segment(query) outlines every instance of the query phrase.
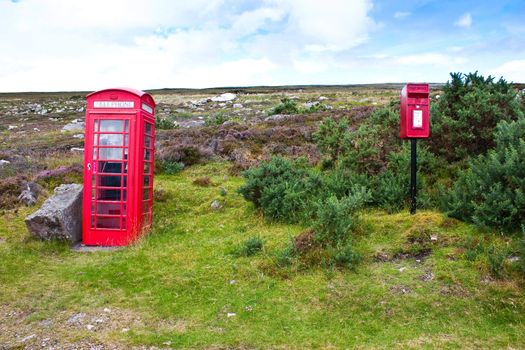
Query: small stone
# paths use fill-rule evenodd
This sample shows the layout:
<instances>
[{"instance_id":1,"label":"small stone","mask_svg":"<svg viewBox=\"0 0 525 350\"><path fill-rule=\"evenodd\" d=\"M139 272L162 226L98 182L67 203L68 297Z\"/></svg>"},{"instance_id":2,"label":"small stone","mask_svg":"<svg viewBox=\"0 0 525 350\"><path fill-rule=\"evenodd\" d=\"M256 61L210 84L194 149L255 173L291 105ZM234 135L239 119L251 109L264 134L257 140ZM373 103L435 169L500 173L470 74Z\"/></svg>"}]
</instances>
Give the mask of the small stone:
<instances>
[{"instance_id":1,"label":"small stone","mask_svg":"<svg viewBox=\"0 0 525 350\"><path fill-rule=\"evenodd\" d=\"M247 306L244 308L246 312L250 312L253 311L253 307L251 306Z\"/></svg>"},{"instance_id":2,"label":"small stone","mask_svg":"<svg viewBox=\"0 0 525 350\"><path fill-rule=\"evenodd\" d=\"M130 329L128 328L122 328L121 332L124 333L129 332Z\"/></svg>"},{"instance_id":3,"label":"small stone","mask_svg":"<svg viewBox=\"0 0 525 350\"><path fill-rule=\"evenodd\" d=\"M9 125L8 128L8 130L12 130L18 128L18 126L13 125Z\"/></svg>"},{"instance_id":4,"label":"small stone","mask_svg":"<svg viewBox=\"0 0 525 350\"><path fill-rule=\"evenodd\" d=\"M228 318L233 317L237 316L236 315L236 313L230 312L228 312L227 315Z\"/></svg>"},{"instance_id":5,"label":"small stone","mask_svg":"<svg viewBox=\"0 0 525 350\"><path fill-rule=\"evenodd\" d=\"M406 267L401 267L400 269L399 267L399 272L402 272L406 270Z\"/></svg>"},{"instance_id":6,"label":"small stone","mask_svg":"<svg viewBox=\"0 0 525 350\"><path fill-rule=\"evenodd\" d=\"M234 105L233 103L233 108L237 108L238 109L243 108L243 105L239 103L235 103Z\"/></svg>"},{"instance_id":7,"label":"small stone","mask_svg":"<svg viewBox=\"0 0 525 350\"><path fill-rule=\"evenodd\" d=\"M210 204L211 209L216 210L221 209L222 207L222 206L219 201L215 200L211 203L211 206Z\"/></svg>"},{"instance_id":8,"label":"small stone","mask_svg":"<svg viewBox=\"0 0 525 350\"><path fill-rule=\"evenodd\" d=\"M512 256L508 259L509 261L509 262L513 263L519 261L520 259L520 257L516 256Z\"/></svg>"},{"instance_id":9,"label":"small stone","mask_svg":"<svg viewBox=\"0 0 525 350\"><path fill-rule=\"evenodd\" d=\"M85 327L88 328L86 329L90 331L94 329L96 327L93 325L89 324Z\"/></svg>"},{"instance_id":10,"label":"small stone","mask_svg":"<svg viewBox=\"0 0 525 350\"><path fill-rule=\"evenodd\" d=\"M317 99L320 101L327 100L328 98L324 96L321 96Z\"/></svg>"},{"instance_id":11,"label":"small stone","mask_svg":"<svg viewBox=\"0 0 525 350\"><path fill-rule=\"evenodd\" d=\"M211 98L211 101L216 102L226 102L234 100L237 96L236 94L230 93L225 93L218 96Z\"/></svg>"},{"instance_id":12,"label":"small stone","mask_svg":"<svg viewBox=\"0 0 525 350\"><path fill-rule=\"evenodd\" d=\"M75 134L74 136L73 134L73 138L77 138L82 139L84 138L84 134Z\"/></svg>"},{"instance_id":13,"label":"small stone","mask_svg":"<svg viewBox=\"0 0 525 350\"><path fill-rule=\"evenodd\" d=\"M437 241L438 240L438 236L436 235L431 235L430 240L433 241Z\"/></svg>"},{"instance_id":14,"label":"small stone","mask_svg":"<svg viewBox=\"0 0 525 350\"><path fill-rule=\"evenodd\" d=\"M0 166L6 165L11 163L10 161L2 159L1 161L0 159Z\"/></svg>"},{"instance_id":15,"label":"small stone","mask_svg":"<svg viewBox=\"0 0 525 350\"><path fill-rule=\"evenodd\" d=\"M168 346L169 346L173 343L170 341L166 341L161 344Z\"/></svg>"},{"instance_id":16,"label":"small stone","mask_svg":"<svg viewBox=\"0 0 525 350\"><path fill-rule=\"evenodd\" d=\"M25 337L20 340L20 342L26 342L36 337L36 334L32 334L30 335Z\"/></svg>"},{"instance_id":17,"label":"small stone","mask_svg":"<svg viewBox=\"0 0 525 350\"><path fill-rule=\"evenodd\" d=\"M231 285L236 284L236 280L230 280L229 283Z\"/></svg>"},{"instance_id":18,"label":"small stone","mask_svg":"<svg viewBox=\"0 0 525 350\"><path fill-rule=\"evenodd\" d=\"M32 129L35 131L40 131L40 129L35 127L35 128Z\"/></svg>"},{"instance_id":19,"label":"small stone","mask_svg":"<svg viewBox=\"0 0 525 350\"><path fill-rule=\"evenodd\" d=\"M104 308L103 311L107 313L111 313L111 309L107 308Z\"/></svg>"},{"instance_id":20,"label":"small stone","mask_svg":"<svg viewBox=\"0 0 525 350\"><path fill-rule=\"evenodd\" d=\"M74 147L73 147L69 150L72 152L77 152L82 153L84 152L84 148Z\"/></svg>"}]
</instances>

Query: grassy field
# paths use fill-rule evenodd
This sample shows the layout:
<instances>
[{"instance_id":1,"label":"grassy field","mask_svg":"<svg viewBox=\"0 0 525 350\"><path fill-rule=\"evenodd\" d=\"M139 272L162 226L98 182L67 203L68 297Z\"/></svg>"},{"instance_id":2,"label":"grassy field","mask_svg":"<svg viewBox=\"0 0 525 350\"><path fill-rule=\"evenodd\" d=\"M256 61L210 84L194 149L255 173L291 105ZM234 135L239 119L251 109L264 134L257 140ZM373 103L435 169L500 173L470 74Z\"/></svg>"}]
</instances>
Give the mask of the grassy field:
<instances>
[{"instance_id":1,"label":"grassy field","mask_svg":"<svg viewBox=\"0 0 525 350\"><path fill-rule=\"evenodd\" d=\"M491 273L491 263L479 249L488 246L508 253L516 249L512 240L478 231L474 228L431 211L423 211L412 217L404 211L393 215L378 211L362 212L355 240L356 250L364 256L356 271L335 269L331 267L309 267L297 260L288 267L279 267L274 260L276 252L283 249L304 227L269 223L235 191L243 183L241 178L227 175L228 163L212 163L190 167L178 174L156 176L156 188L165 191L165 199L155 202L155 219L153 232L133 246L116 251L81 253L72 251L63 244L42 242L30 239L22 219L35 208L5 211L0 218L0 347L22 347L88 348L98 345L108 348L150 347L197 348L332 348L397 349L416 348L485 349L525 347L525 300L523 296L523 282L513 261L504 260L505 274L496 280ZM253 235L264 239L264 250L253 257L238 257L232 252ZM213 182L207 188L193 184L194 179L207 175ZM214 211L209 204L217 199L223 207Z\"/></svg>"}]
</instances>

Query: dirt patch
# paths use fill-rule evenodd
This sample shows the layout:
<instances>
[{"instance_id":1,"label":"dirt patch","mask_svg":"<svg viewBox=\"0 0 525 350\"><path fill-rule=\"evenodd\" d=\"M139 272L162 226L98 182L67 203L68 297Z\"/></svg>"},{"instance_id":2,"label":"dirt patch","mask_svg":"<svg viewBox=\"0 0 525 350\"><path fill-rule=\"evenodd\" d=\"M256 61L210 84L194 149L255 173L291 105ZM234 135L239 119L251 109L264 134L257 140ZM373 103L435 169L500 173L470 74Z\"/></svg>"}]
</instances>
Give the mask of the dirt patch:
<instances>
[{"instance_id":1,"label":"dirt patch","mask_svg":"<svg viewBox=\"0 0 525 350\"><path fill-rule=\"evenodd\" d=\"M423 262L432 252L432 248L419 248L421 249L405 250L399 251L393 254L390 254L386 252L382 251L377 252L373 257L373 262L396 262L409 259L414 259L418 262Z\"/></svg>"},{"instance_id":2,"label":"dirt patch","mask_svg":"<svg viewBox=\"0 0 525 350\"><path fill-rule=\"evenodd\" d=\"M205 176L204 177L200 177L195 179L192 183L197 186L204 187L208 187L213 184L209 177Z\"/></svg>"},{"instance_id":3,"label":"dirt patch","mask_svg":"<svg viewBox=\"0 0 525 350\"><path fill-rule=\"evenodd\" d=\"M314 248L318 246L318 244L316 241L315 236L315 232L312 230L307 230L302 232L297 236L293 239L293 242L294 250L300 254L302 254L308 251L310 251Z\"/></svg>"},{"instance_id":4,"label":"dirt patch","mask_svg":"<svg viewBox=\"0 0 525 350\"><path fill-rule=\"evenodd\" d=\"M408 294L412 292L412 289L405 285L396 285L398 286L393 286L390 288L390 292L396 294L401 294L403 295Z\"/></svg>"}]
</instances>

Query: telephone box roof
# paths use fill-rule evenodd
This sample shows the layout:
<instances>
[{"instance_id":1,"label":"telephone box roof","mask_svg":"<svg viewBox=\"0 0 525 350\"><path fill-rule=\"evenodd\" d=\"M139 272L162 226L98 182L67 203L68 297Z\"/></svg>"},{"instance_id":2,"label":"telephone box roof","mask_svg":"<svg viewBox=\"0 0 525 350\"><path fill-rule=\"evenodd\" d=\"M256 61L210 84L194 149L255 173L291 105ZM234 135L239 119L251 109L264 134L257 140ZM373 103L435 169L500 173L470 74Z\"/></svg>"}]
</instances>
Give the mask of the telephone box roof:
<instances>
[{"instance_id":1,"label":"telephone box roof","mask_svg":"<svg viewBox=\"0 0 525 350\"><path fill-rule=\"evenodd\" d=\"M115 88L110 88L97 91L91 93L86 96L86 97L90 97L93 95L98 94L103 92L112 91L122 91L130 93L135 95L139 97L141 97L145 95L151 95L143 91L131 88L119 87Z\"/></svg>"}]
</instances>

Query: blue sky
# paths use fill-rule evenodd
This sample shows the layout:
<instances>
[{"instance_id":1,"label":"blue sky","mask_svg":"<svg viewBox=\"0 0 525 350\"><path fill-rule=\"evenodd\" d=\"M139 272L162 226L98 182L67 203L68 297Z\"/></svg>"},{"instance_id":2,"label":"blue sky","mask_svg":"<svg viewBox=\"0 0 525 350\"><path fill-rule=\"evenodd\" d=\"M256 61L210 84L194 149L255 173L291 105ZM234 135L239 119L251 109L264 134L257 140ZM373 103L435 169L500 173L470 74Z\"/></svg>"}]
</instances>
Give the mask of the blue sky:
<instances>
[{"instance_id":1,"label":"blue sky","mask_svg":"<svg viewBox=\"0 0 525 350\"><path fill-rule=\"evenodd\" d=\"M451 71L469 72L477 70L486 75L504 76L507 80L525 82L525 0L478 1L416 0L269 0L253 1L231 0L105 0L78 1L70 0L0 0L0 21L4 30L0 31L0 91L94 90L112 86L129 86L142 89L172 87L193 87L313 84L344 84L417 81L426 82L445 82Z\"/></svg>"}]
</instances>

